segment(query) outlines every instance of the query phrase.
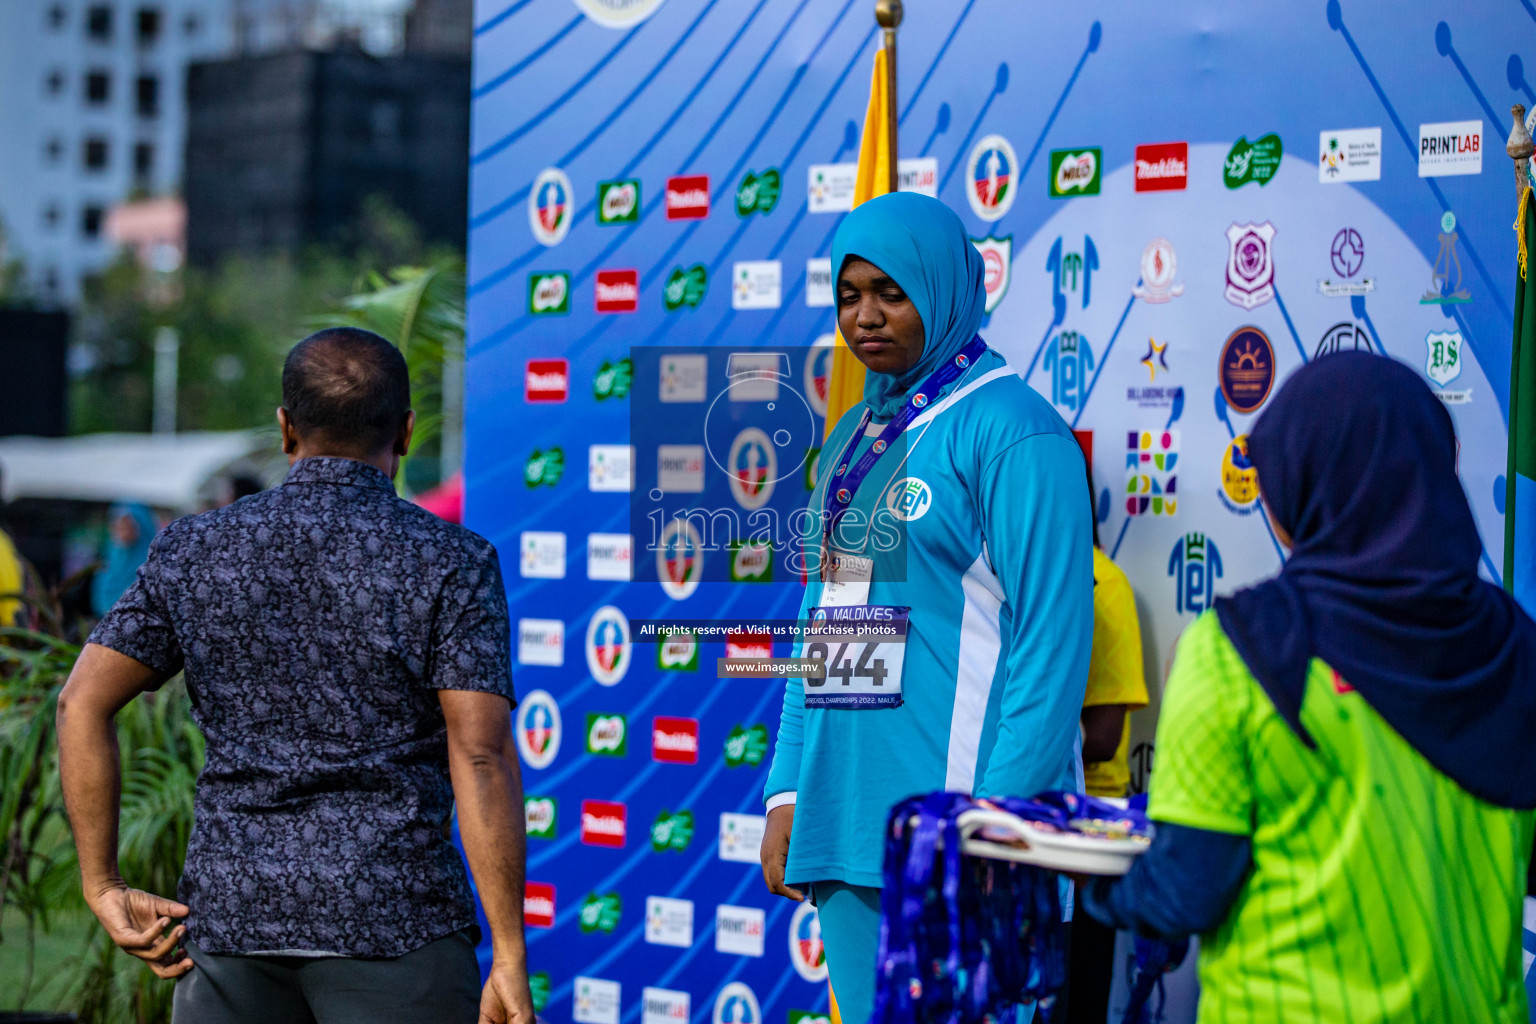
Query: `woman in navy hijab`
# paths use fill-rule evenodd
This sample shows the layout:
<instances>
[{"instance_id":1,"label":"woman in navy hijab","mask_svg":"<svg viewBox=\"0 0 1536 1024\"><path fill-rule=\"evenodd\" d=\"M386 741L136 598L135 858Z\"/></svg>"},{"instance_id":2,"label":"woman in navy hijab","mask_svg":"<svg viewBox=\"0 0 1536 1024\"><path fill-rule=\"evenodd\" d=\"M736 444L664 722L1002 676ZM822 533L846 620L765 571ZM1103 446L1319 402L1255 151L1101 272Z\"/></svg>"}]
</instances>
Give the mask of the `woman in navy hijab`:
<instances>
[{"instance_id":1,"label":"woman in navy hijab","mask_svg":"<svg viewBox=\"0 0 1536 1024\"><path fill-rule=\"evenodd\" d=\"M1275 533L1292 551L1278 576L1223 600L1185 632L1165 691L1148 812L1159 827L1153 847L1123 879L1092 882L1082 903L1101 922L1166 938L1200 933L1201 1021L1526 1021L1520 918L1536 815L1536 626L1505 592L1478 576L1482 545L1456 470L1457 446L1451 415L1412 369L1391 359L1353 351L1322 357L1293 374L1251 432L1249 452Z\"/></svg>"}]
</instances>

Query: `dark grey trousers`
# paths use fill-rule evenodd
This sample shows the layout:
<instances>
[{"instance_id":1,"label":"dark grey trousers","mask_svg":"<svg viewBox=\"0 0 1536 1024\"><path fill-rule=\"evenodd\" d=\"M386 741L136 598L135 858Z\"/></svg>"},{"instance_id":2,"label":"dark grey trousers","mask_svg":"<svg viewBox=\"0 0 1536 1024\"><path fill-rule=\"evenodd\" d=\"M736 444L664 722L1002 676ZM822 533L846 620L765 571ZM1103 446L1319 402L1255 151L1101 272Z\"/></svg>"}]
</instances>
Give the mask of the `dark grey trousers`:
<instances>
[{"instance_id":1,"label":"dark grey trousers","mask_svg":"<svg viewBox=\"0 0 1536 1024\"><path fill-rule=\"evenodd\" d=\"M476 1024L481 987L473 934L465 929L392 959L206 954L188 939L184 944L196 967L175 983L172 1024Z\"/></svg>"}]
</instances>

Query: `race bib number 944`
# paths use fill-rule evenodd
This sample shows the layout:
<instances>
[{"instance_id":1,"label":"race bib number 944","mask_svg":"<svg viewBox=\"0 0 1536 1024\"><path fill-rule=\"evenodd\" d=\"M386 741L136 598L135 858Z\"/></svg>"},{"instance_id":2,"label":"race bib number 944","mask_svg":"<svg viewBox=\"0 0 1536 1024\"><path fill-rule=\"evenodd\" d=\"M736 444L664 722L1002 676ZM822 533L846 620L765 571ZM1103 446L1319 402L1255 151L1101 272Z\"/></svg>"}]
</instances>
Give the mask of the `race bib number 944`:
<instances>
[{"instance_id":1,"label":"race bib number 944","mask_svg":"<svg viewBox=\"0 0 1536 1024\"><path fill-rule=\"evenodd\" d=\"M857 605L812 608L801 654L802 658L823 660L826 674L820 679L806 679L803 702L807 708L831 708L858 710L897 707L903 703L902 683L909 608L905 606Z\"/></svg>"}]
</instances>

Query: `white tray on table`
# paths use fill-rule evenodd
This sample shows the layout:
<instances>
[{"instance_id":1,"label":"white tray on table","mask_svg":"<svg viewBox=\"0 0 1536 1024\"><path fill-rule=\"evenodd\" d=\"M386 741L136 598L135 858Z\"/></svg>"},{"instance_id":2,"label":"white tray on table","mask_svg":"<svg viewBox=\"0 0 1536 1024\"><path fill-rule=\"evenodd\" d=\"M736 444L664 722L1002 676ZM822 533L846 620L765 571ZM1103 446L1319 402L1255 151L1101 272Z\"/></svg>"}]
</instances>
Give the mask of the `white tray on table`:
<instances>
[{"instance_id":1,"label":"white tray on table","mask_svg":"<svg viewBox=\"0 0 1536 1024\"><path fill-rule=\"evenodd\" d=\"M1149 847L1146 841L1129 838L1107 838L1043 829L1007 811L979 808L963 812L957 819L962 838L962 852L967 855L1031 865L1069 873L1115 876L1127 873L1135 859ZM978 835L984 829L988 832L985 838Z\"/></svg>"}]
</instances>

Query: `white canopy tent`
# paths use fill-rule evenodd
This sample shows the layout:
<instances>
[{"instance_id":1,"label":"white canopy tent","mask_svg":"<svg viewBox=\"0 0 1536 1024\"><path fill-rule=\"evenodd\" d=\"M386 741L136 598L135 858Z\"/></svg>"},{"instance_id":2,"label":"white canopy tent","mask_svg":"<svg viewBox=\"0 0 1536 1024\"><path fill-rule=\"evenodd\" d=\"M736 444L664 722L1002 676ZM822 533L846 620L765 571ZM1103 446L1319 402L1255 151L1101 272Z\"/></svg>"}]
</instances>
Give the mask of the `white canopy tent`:
<instances>
[{"instance_id":1,"label":"white canopy tent","mask_svg":"<svg viewBox=\"0 0 1536 1024\"><path fill-rule=\"evenodd\" d=\"M217 497L220 479L246 473L270 483L281 454L271 431L242 431L153 434L108 433L59 438L20 436L0 437L0 501L9 502L24 499L46 499L109 503L129 500L176 512L195 512Z\"/></svg>"}]
</instances>

